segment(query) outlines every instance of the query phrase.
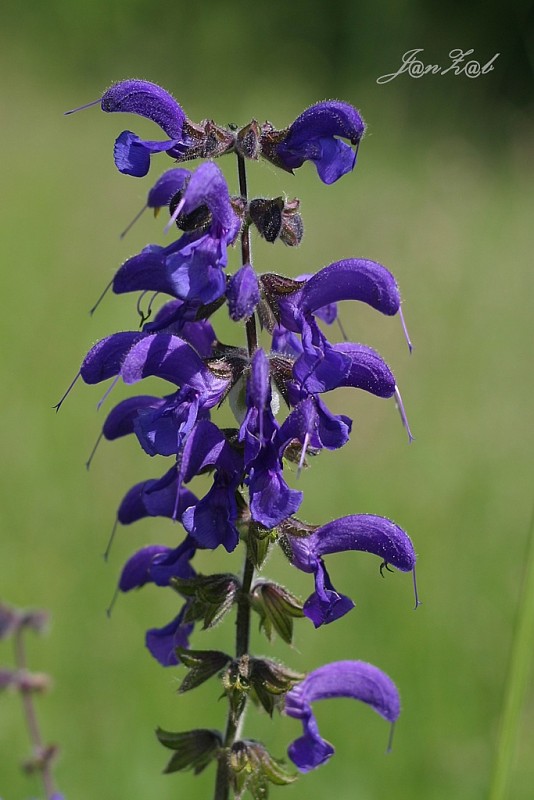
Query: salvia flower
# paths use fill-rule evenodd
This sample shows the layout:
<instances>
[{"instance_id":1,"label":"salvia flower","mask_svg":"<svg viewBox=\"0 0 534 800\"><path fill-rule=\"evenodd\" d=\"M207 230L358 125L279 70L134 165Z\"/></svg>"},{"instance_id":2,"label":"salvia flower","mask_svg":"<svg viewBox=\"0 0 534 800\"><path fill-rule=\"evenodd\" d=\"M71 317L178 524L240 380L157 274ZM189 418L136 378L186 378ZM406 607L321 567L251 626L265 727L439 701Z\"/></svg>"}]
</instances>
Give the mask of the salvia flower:
<instances>
[{"instance_id":1,"label":"salvia flower","mask_svg":"<svg viewBox=\"0 0 534 800\"><path fill-rule=\"evenodd\" d=\"M354 605L350 599L336 591L331 582L323 560L324 555L350 551L368 552L380 557L384 563L405 572L411 571L415 568L416 557L412 543L405 531L388 519L373 514L352 515L335 520L317 528L314 532L306 536L292 535L290 525L287 529L287 542L289 546L289 556L292 564L304 572L313 573L315 578L315 591L304 604L304 613L317 627L332 622L347 613Z\"/></svg>"},{"instance_id":2,"label":"salvia flower","mask_svg":"<svg viewBox=\"0 0 534 800\"><path fill-rule=\"evenodd\" d=\"M212 162L206 162L193 172L181 192L181 196L171 216L171 220L188 217L202 210L199 227L192 226L177 241L166 247L151 244L139 254L126 261L116 274L113 283L113 290L118 293L142 290L163 292L184 300L207 304L216 300L225 292L226 282L224 270L227 263L227 247L234 242L242 223L233 210L225 180L219 168ZM165 199L170 191L170 185L166 184L156 202ZM178 176L174 185L185 185Z\"/></svg>"},{"instance_id":3,"label":"salvia flower","mask_svg":"<svg viewBox=\"0 0 534 800\"><path fill-rule=\"evenodd\" d=\"M179 232L168 245L150 244L120 265L111 284L116 294L139 292L140 329L115 332L93 345L79 372L85 384L112 381L101 403L120 379L127 387L150 379L149 389L122 400L107 414L101 436L110 441L131 435L154 461L167 458L166 468L128 490L119 505L112 539L118 526L159 517L179 536L170 544L147 544L132 554L121 571L115 596L152 585L165 590L171 606L167 624L147 630L145 644L152 656L165 668L182 664L188 671L178 691L187 691L218 675L229 707L225 733L207 730L159 732L160 741L175 752L165 771L193 768L197 772L217 760L217 798L223 798L232 786L239 797L247 788L257 800L265 800L269 783L284 785L294 779L261 743L239 737L249 696L271 715L277 708L302 721L304 734L289 747L288 755L302 773L317 767L333 755L333 747L320 736L311 706L316 700L346 696L368 704L393 724L400 710L397 688L381 670L358 660L324 665L306 677L277 662L250 654L251 613L259 614L261 631L292 643L294 619L305 616L317 627L334 622L353 608L354 601L336 589L324 564L330 554L360 551L378 556L385 567L415 574L415 551L406 531L384 517L356 513L314 527L295 518L304 496L295 484L302 470L325 449L335 450L348 443L353 420L328 408L325 395L339 388L357 388L380 398L394 398L408 427L395 376L385 360L371 347L349 340L340 324L338 302L354 299L389 317L399 314L405 331L399 288L391 271L376 261L350 257L292 279L273 272L257 273L251 256L251 228L269 245L298 246L304 230L298 197L247 197L246 160L264 158L289 173L311 160L324 184L331 184L353 169L365 125L357 109L346 103L326 100L307 109L288 127L279 131L271 123L221 127L209 119L197 124L187 118L179 103L160 86L141 80L126 80L113 85L100 100L103 111L133 113L153 121L167 136L163 141L147 141L126 129L115 142L115 163L121 172L139 177L148 173L153 155L163 151L177 162L195 158L207 159L193 170L175 166L163 173L149 189L144 208L167 211L164 233ZM304 603L284 587L264 577L255 582L254 571L263 568L272 545L278 543L294 567L313 576L314 590ZM194 626L207 628L219 623L236 605L235 646L227 652L189 649ZM244 544L244 567L240 577L229 572L206 575L199 570L199 549L204 566L211 550L234 551ZM233 152L238 160L239 193L232 196L222 172L212 159ZM245 328L246 346L217 333L217 313L224 305L231 321ZM227 399L236 421L218 424L218 409ZM13 620L3 615L0 632L11 630ZM231 262L238 240L241 259L236 267ZM344 341L335 340L337 319ZM145 312L144 293L152 293Z\"/></svg>"},{"instance_id":4,"label":"salvia flower","mask_svg":"<svg viewBox=\"0 0 534 800\"><path fill-rule=\"evenodd\" d=\"M311 706L314 701L339 697L351 698L367 704L375 710L378 714L391 723L396 721L400 712L400 700L398 692L392 680L383 672L373 665L360 661L341 661L327 664L309 673L307 677L288 692L285 698L285 714L300 720L303 726L303 736L293 742L288 749L288 755L301 772L307 772L325 763L335 752L334 747L321 736Z\"/></svg>"},{"instance_id":5,"label":"salvia flower","mask_svg":"<svg viewBox=\"0 0 534 800\"><path fill-rule=\"evenodd\" d=\"M145 176L149 172L151 155L158 152L171 151L175 154L184 155L191 143L184 134L185 113L177 102L169 93L152 83L140 80L129 80L115 84L106 91L101 100L101 109L106 112L124 112L136 114L152 120L170 137L164 141L148 141L140 139L136 134L126 130L116 140L114 151L115 164L120 172L138 177Z\"/></svg>"},{"instance_id":6,"label":"salvia flower","mask_svg":"<svg viewBox=\"0 0 534 800\"><path fill-rule=\"evenodd\" d=\"M332 184L345 174L351 171L355 166L357 150L365 129L364 123L357 109L346 103L338 101L325 101L308 108L284 131L276 131L268 126L264 127L262 138L262 154L277 165L291 172L310 159L315 165L320 179L326 184Z\"/></svg>"}]
</instances>

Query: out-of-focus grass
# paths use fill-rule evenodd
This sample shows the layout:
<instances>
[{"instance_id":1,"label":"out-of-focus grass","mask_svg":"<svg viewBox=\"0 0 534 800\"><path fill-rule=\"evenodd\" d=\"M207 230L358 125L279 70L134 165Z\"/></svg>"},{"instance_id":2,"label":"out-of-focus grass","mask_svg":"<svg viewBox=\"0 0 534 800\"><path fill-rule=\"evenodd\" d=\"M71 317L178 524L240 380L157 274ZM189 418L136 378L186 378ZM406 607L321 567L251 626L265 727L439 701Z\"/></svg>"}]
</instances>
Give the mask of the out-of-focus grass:
<instances>
[{"instance_id":1,"label":"out-of-focus grass","mask_svg":"<svg viewBox=\"0 0 534 800\"><path fill-rule=\"evenodd\" d=\"M405 299L404 310L416 349L409 358L399 323L351 303L340 310L350 337L377 347L395 370L417 441L409 447L392 403L345 391L328 398L329 406L355 418L352 440L342 452L322 455L299 479L306 496L301 516L318 523L347 513L372 512L390 516L409 530L419 554L418 579L423 606L414 614L410 578L399 573L380 579L377 560L357 553L328 560L335 585L356 599L356 610L335 624L315 632L305 620L299 623L292 651L277 643L271 650L296 668L309 669L329 660L357 657L377 664L391 674L401 690L404 705L392 755L384 756L388 732L382 720L351 701L324 703L316 709L322 732L338 749L330 764L290 788L272 790L294 799L335 794L341 800L391 797L468 800L486 797L532 495L532 238L533 200L527 143L519 137L487 160L460 129L427 134L408 125L393 127L391 113L378 102L366 112L372 123L355 172L330 188L321 185L309 164L292 179L263 163L250 167L251 192L300 196L307 235L298 252L256 241L256 268L300 274L351 254L376 259L396 273ZM221 727L226 708L214 683L177 698L178 670L163 671L143 650L144 629L166 623L175 613L173 592L149 588L120 600L110 621L104 616L122 563L129 554L147 541L173 543L181 530L162 519L121 530L108 565L101 558L119 499L134 482L164 473L165 461L149 462L132 441L102 445L88 476L83 466L106 412L94 413L103 389L77 386L57 417L52 409L91 344L108 332L137 325L133 298L108 298L93 319L86 312L119 263L149 241L162 241L161 224L146 216L122 243L116 235L143 203L149 183L117 175L111 161L112 138L131 123L90 110L65 120L63 108L92 98L35 89L23 75L5 93L2 181L6 200L0 220L3 270L2 306L3 444L1 597L15 604L49 607L55 620L51 635L31 648L32 664L55 675L56 689L38 704L46 734L63 746L58 778L66 794L79 800L186 796L209 797L214 774L161 776L167 753L156 743L153 728ZM16 767L26 748L16 697L1 696L0 791L7 800L39 793ZM239 119L268 116L284 124L303 108L305 98L244 95L231 109ZM245 734L266 740L280 757L299 725L282 717L272 722L250 710ZM533 728L527 716L515 772L513 798L528 799L534 778L528 743ZM310 576L298 575L275 553L265 570L305 596L311 591ZM194 647L227 647L233 628L229 620L214 632L194 635ZM198 557L201 571L238 568L236 556L203 553ZM255 650L269 654L271 647L256 635ZM234 164L223 164L232 181ZM2 644L0 660L10 655Z\"/></svg>"}]
</instances>

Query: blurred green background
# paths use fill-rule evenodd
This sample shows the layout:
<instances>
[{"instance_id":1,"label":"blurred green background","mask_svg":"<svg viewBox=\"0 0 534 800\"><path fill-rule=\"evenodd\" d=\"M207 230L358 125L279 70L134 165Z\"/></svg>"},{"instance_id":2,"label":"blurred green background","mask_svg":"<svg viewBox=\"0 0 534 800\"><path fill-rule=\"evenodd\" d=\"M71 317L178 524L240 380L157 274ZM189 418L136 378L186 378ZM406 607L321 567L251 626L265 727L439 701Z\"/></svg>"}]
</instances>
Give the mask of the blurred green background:
<instances>
[{"instance_id":1,"label":"blurred green background","mask_svg":"<svg viewBox=\"0 0 534 800\"><path fill-rule=\"evenodd\" d=\"M149 241L163 242L162 225L146 215L123 242L117 235L141 206L154 176L169 165L162 155L142 182L116 173L112 160L112 140L125 127L154 137L153 126L93 109L65 119L61 112L96 98L116 79L143 76L172 90L193 120L211 117L222 123L269 119L282 128L316 100L337 96L359 106L369 125L355 173L326 188L308 163L292 178L263 163L249 166L251 193L300 196L307 235L298 251L254 241L255 267L296 275L354 255L387 264L399 281L415 352L409 358L399 323L352 303L340 310L350 337L378 348L395 371L416 439L409 447L393 404L346 390L329 397L329 406L355 418L352 440L342 451L323 454L299 480L306 497L301 516L317 524L348 513L371 512L389 516L409 530L419 555L418 577L423 606L414 614L409 575L379 575L377 558L360 554L330 557L328 565L336 587L354 597L357 609L333 625L314 631L306 619L298 623L293 651L254 635L253 647L306 671L334 659L356 658L371 661L390 673L400 688L404 706L391 755L384 756L388 726L370 710L350 701L332 701L316 707L322 733L338 748L328 765L272 795L292 799L333 796L340 800L477 799L487 795L533 498L532 235L534 208L532 173L532 4L387 2L243 2L156 5L138 0L48 1L4 8L0 40L3 208L2 213L2 442L0 599L17 605L49 608L54 618L50 636L30 643L31 666L54 675L55 690L37 703L45 735L63 747L57 778L69 800L133 800L211 797L213 768L201 776L160 774L168 755L155 740L153 728L220 727L226 712L215 683L178 698L179 670L161 670L142 647L145 628L164 624L175 615L174 594L151 587L120 599L110 621L105 614L123 561L147 542L174 543L182 534L172 523L159 519L120 530L108 564L101 559L118 502L133 482L164 473L166 463L149 462L133 441L102 445L88 474L83 466L106 413L94 410L103 389L77 386L57 417L52 410L92 342L113 331L138 325L132 297L108 297L92 319L86 312L120 263ZM41 796L38 783L20 774L18 763L28 752L17 696L0 696L0 796L7 800ZM482 64L499 51L494 71L476 80L450 74L376 84L376 77L397 70L404 51L423 46L425 63L448 65L448 50L473 48ZM516 800L532 798L533 691L528 692L510 795ZM244 733L266 740L277 757L300 729L296 722L279 716L272 722L251 709ZM306 598L312 577L295 572L275 553L264 570ZM227 647L234 628L229 620L214 631L193 636L195 647ZM202 571L237 569L241 556L216 552L198 558ZM235 164L229 158L222 166L236 192ZM0 644L0 665L10 661L8 643Z\"/></svg>"}]
</instances>

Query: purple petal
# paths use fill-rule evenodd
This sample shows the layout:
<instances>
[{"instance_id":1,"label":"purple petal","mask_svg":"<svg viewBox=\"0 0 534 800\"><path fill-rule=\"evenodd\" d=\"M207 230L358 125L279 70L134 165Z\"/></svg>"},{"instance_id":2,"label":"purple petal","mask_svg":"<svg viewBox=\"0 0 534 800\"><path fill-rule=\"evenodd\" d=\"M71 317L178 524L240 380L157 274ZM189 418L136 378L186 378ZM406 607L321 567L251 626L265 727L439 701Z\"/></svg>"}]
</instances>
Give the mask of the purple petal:
<instances>
[{"instance_id":1,"label":"purple petal","mask_svg":"<svg viewBox=\"0 0 534 800\"><path fill-rule=\"evenodd\" d=\"M314 162L321 180L329 185L354 168L357 153L349 146L335 137L339 136L348 140L354 145L358 145L364 132L364 123L358 111L351 105L337 101L326 101L313 106L301 114L290 127L286 138L277 146L276 154L286 169L292 170L301 166L306 159Z\"/></svg>"},{"instance_id":2,"label":"purple petal","mask_svg":"<svg viewBox=\"0 0 534 800\"><path fill-rule=\"evenodd\" d=\"M194 494L185 488L181 488L177 491L176 479L161 488L157 488L161 480L152 479L137 484L128 491L121 503L118 510L118 519L121 524L128 525L140 519L150 516L161 516L179 520L186 508L199 502ZM174 467L174 474L176 477L176 471Z\"/></svg>"},{"instance_id":3,"label":"purple petal","mask_svg":"<svg viewBox=\"0 0 534 800\"><path fill-rule=\"evenodd\" d=\"M207 467L214 466L227 474L232 475L242 472L243 466L243 461L241 453L231 446L217 426L206 419L198 422L187 439L181 455L181 469L185 483L189 482L194 476L204 471Z\"/></svg>"},{"instance_id":4,"label":"purple petal","mask_svg":"<svg viewBox=\"0 0 534 800\"><path fill-rule=\"evenodd\" d=\"M183 168L174 168L163 173L148 193L147 206L156 209L168 205L170 201L177 193L183 189L186 182L191 177L191 172Z\"/></svg>"},{"instance_id":5,"label":"purple petal","mask_svg":"<svg viewBox=\"0 0 534 800\"><path fill-rule=\"evenodd\" d=\"M119 294L134 291L155 291L175 295L175 288L166 268L166 259L170 248L164 248L157 245L148 245L143 251L127 260L117 271L113 280L113 292ZM175 247L176 243L170 246Z\"/></svg>"},{"instance_id":6,"label":"purple petal","mask_svg":"<svg viewBox=\"0 0 534 800\"><path fill-rule=\"evenodd\" d=\"M119 584L119 589L123 592L127 592L135 588L139 588L153 580L150 571L153 560L156 555L167 554L171 552L171 548L160 545L149 545L136 552L125 564L121 573Z\"/></svg>"},{"instance_id":7,"label":"purple petal","mask_svg":"<svg viewBox=\"0 0 534 800\"><path fill-rule=\"evenodd\" d=\"M190 535L204 548L214 549L222 544L228 552L232 552L238 544L239 534L236 527L237 515L237 506L235 498L236 485L234 481L230 482L227 477L216 473L212 487L204 498L199 501L195 506L187 509L183 514L182 523Z\"/></svg>"},{"instance_id":8,"label":"purple petal","mask_svg":"<svg viewBox=\"0 0 534 800\"><path fill-rule=\"evenodd\" d=\"M251 317L260 299L258 280L255 272L250 264L246 264L240 269L230 279L226 291L230 318L235 322Z\"/></svg>"},{"instance_id":9,"label":"purple petal","mask_svg":"<svg viewBox=\"0 0 534 800\"><path fill-rule=\"evenodd\" d=\"M306 601L303 607L304 615L312 621L315 628L331 623L348 613L354 606L354 602L346 596L337 592L330 580L329 575L321 559L318 559L315 577L315 591Z\"/></svg>"},{"instance_id":10,"label":"purple petal","mask_svg":"<svg viewBox=\"0 0 534 800\"><path fill-rule=\"evenodd\" d=\"M103 427L103 433L106 439L113 440L134 432L134 423L141 409L156 408L166 402L158 397L150 396L137 396L135 397L126 399L113 408L107 417Z\"/></svg>"},{"instance_id":11,"label":"purple petal","mask_svg":"<svg viewBox=\"0 0 534 800\"><path fill-rule=\"evenodd\" d=\"M153 558L150 570L150 574L152 579L157 586L168 586L172 577L177 577L187 579L192 578L196 574L190 563L196 552L198 545L189 534L180 545L173 550L168 549L167 553L163 552Z\"/></svg>"},{"instance_id":12,"label":"purple petal","mask_svg":"<svg viewBox=\"0 0 534 800\"><path fill-rule=\"evenodd\" d=\"M124 112L133 113L148 118L160 126L170 138L181 138L183 125L186 117L181 107L171 95L159 86L150 82L135 79L122 81L113 85L104 94L101 100L101 109L106 112Z\"/></svg>"},{"instance_id":13,"label":"purple petal","mask_svg":"<svg viewBox=\"0 0 534 800\"><path fill-rule=\"evenodd\" d=\"M293 366L293 373L297 382L310 393L324 392L336 388L349 372L351 367L351 359L340 351L333 348L324 335L311 315L306 318L302 318L301 325L303 352Z\"/></svg>"},{"instance_id":14,"label":"purple petal","mask_svg":"<svg viewBox=\"0 0 534 800\"><path fill-rule=\"evenodd\" d=\"M137 177L143 177L149 172L150 166L150 158L152 154L169 150L174 146L179 143L180 139L160 141L155 141L143 140L134 133L130 131L123 131L116 140L114 146L114 160L118 170L122 173Z\"/></svg>"},{"instance_id":15,"label":"purple petal","mask_svg":"<svg viewBox=\"0 0 534 800\"><path fill-rule=\"evenodd\" d=\"M256 407L260 411L265 409L270 400L271 393L270 386L270 371L268 358L262 348L258 348L252 357L251 362L251 371L247 385L248 405Z\"/></svg>"},{"instance_id":16,"label":"purple petal","mask_svg":"<svg viewBox=\"0 0 534 800\"><path fill-rule=\"evenodd\" d=\"M302 313L313 312L331 303L343 300L357 300L365 303L384 314L392 316L396 314L400 305L400 295L395 278L384 266L373 261L362 259L346 259L331 264L313 275L299 292L300 298L299 308Z\"/></svg>"},{"instance_id":17,"label":"purple petal","mask_svg":"<svg viewBox=\"0 0 534 800\"><path fill-rule=\"evenodd\" d=\"M365 125L357 109L350 104L340 101L325 101L316 104L305 110L289 127L289 134L283 143L287 147L305 145L310 139L337 136L347 139L353 144L357 144L363 136Z\"/></svg>"},{"instance_id":18,"label":"purple petal","mask_svg":"<svg viewBox=\"0 0 534 800\"><path fill-rule=\"evenodd\" d=\"M226 242L221 238L209 232L202 235L194 234L184 234L178 242L178 247L167 259L166 264L168 279L172 289L170 293L182 299L207 304L213 302L223 295L226 287L226 278L223 270L227 263Z\"/></svg>"},{"instance_id":19,"label":"purple petal","mask_svg":"<svg viewBox=\"0 0 534 800\"><path fill-rule=\"evenodd\" d=\"M350 358L350 366L349 371L340 377L339 387L350 387L362 389L376 396L389 399L395 392L396 385L394 376L387 364L376 351L369 347L351 342L343 342L332 346L333 350ZM321 377L321 365L316 370L316 376ZM327 384L326 380L322 381Z\"/></svg>"},{"instance_id":20,"label":"purple petal","mask_svg":"<svg viewBox=\"0 0 534 800\"><path fill-rule=\"evenodd\" d=\"M142 410L137 416L134 423L134 430L142 447L148 455L176 455L180 452L185 438L193 427L201 410L197 392L186 386L176 394L169 397L156 408Z\"/></svg>"},{"instance_id":21,"label":"purple petal","mask_svg":"<svg viewBox=\"0 0 534 800\"><path fill-rule=\"evenodd\" d=\"M80 372L83 379L87 384L95 384L118 374L124 359L134 344L144 338L144 334L137 332L120 332L104 338L93 347L86 356L82 364Z\"/></svg>"},{"instance_id":22,"label":"purple petal","mask_svg":"<svg viewBox=\"0 0 534 800\"><path fill-rule=\"evenodd\" d=\"M183 340L171 334L153 334L144 337L130 350L122 365L121 374L125 383L132 384L146 377L153 375L181 386L186 385L198 391L203 396L206 406L215 405L220 399L227 387L228 381L215 377L204 365L201 359L192 347Z\"/></svg>"},{"instance_id":23,"label":"purple petal","mask_svg":"<svg viewBox=\"0 0 534 800\"><path fill-rule=\"evenodd\" d=\"M271 529L296 512L300 506L303 496L303 492L290 489L283 478L281 468L276 460L264 454L265 449L255 461L249 478L250 508L252 518L266 528Z\"/></svg>"},{"instance_id":24,"label":"purple petal","mask_svg":"<svg viewBox=\"0 0 534 800\"><path fill-rule=\"evenodd\" d=\"M231 206L228 188L224 177L218 166L213 162L207 162L200 165L192 174L183 197L182 213L188 214L203 205L208 206L216 223L226 230L234 230L239 221Z\"/></svg>"},{"instance_id":25,"label":"purple petal","mask_svg":"<svg viewBox=\"0 0 534 800\"><path fill-rule=\"evenodd\" d=\"M328 664L308 674L305 679L286 694L285 701L285 711L288 716L301 720L304 734L289 746L288 755L301 772L307 772L326 762L334 752L334 747L321 737L310 705L314 701L339 697L347 697L366 703L388 722L395 723L400 713L400 700L398 692L392 680L375 666L361 661L341 661Z\"/></svg>"},{"instance_id":26,"label":"purple petal","mask_svg":"<svg viewBox=\"0 0 534 800\"><path fill-rule=\"evenodd\" d=\"M308 537L291 537L291 547L293 554L292 563L304 572L313 572L316 558L329 554L354 550L372 553L403 572L411 571L415 567L416 557L411 540L404 530L387 518L368 514L346 516L332 521L320 527Z\"/></svg>"},{"instance_id":27,"label":"purple petal","mask_svg":"<svg viewBox=\"0 0 534 800\"><path fill-rule=\"evenodd\" d=\"M348 440L352 425L351 419L343 415L337 416L332 414L323 402L317 396L311 396L299 402L295 408L289 415L281 427L277 436L277 440L283 450L292 440L297 439L304 445L318 448L337 449L343 446Z\"/></svg>"},{"instance_id":28,"label":"purple petal","mask_svg":"<svg viewBox=\"0 0 534 800\"><path fill-rule=\"evenodd\" d=\"M297 357L303 352L302 344L298 336L281 325L276 325L273 331L272 346L272 351L286 354Z\"/></svg>"},{"instance_id":29,"label":"purple petal","mask_svg":"<svg viewBox=\"0 0 534 800\"><path fill-rule=\"evenodd\" d=\"M189 637L194 627L193 623L185 623L183 621L187 605L184 606L177 617L167 625L160 629L154 628L147 631L145 640L147 648L155 659L164 667L173 666L177 665L179 662L175 652L176 647L188 648L189 644Z\"/></svg>"},{"instance_id":30,"label":"purple petal","mask_svg":"<svg viewBox=\"0 0 534 800\"><path fill-rule=\"evenodd\" d=\"M326 185L330 185L335 182L341 177L354 169L356 161L356 152L352 150L350 146L343 142L329 138L324 137L318 140L319 150L318 154L311 158L315 163L319 177Z\"/></svg>"}]
</instances>

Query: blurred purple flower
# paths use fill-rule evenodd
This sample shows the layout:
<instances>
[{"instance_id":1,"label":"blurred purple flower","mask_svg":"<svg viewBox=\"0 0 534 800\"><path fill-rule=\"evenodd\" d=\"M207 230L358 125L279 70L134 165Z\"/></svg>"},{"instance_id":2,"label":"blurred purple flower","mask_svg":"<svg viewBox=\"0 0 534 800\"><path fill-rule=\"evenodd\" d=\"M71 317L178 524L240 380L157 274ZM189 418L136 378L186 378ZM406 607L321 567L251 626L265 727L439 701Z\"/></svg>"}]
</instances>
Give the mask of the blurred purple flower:
<instances>
[{"instance_id":1,"label":"blurred purple flower","mask_svg":"<svg viewBox=\"0 0 534 800\"><path fill-rule=\"evenodd\" d=\"M301 720L304 734L289 746L288 755L300 771L305 773L325 763L335 752L334 747L321 737L311 706L314 701L339 697L351 698L368 704L382 717L393 724L400 714L400 700L397 689L391 679L375 666L361 661L340 661L324 665L308 674L306 678L287 693L285 699L285 711L288 716Z\"/></svg>"}]
</instances>

